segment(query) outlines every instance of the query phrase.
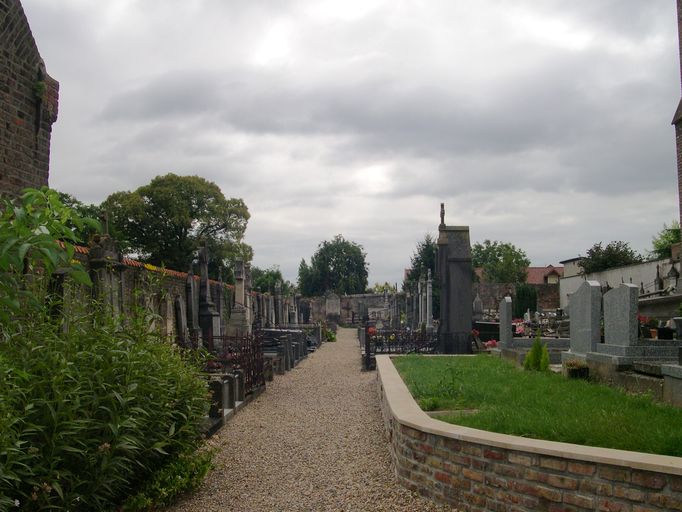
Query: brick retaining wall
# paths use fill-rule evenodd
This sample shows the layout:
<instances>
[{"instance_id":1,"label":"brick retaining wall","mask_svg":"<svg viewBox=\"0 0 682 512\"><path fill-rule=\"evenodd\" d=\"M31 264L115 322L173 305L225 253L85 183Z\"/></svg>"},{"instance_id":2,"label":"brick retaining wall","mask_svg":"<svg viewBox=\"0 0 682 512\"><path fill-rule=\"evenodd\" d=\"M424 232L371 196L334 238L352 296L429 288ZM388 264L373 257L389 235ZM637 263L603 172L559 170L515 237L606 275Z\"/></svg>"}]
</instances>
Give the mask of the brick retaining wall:
<instances>
[{"instance_id":1,"label":"brick retaining wall","mask_svg":"<svg viewBox=\"0 0 682 512\"><path fill-rule=\"evenodd\" d=\"M561 512L590 510L612 512L654 512L682 510L682 459L678 458L544 441L499 434L453 425L432 419L417 406L388 356L379 355L377 359L377 370L383 414L397 475L403 485L438 502L447 503L466 511L540 511Z\"/></svg>"}]
</instances>

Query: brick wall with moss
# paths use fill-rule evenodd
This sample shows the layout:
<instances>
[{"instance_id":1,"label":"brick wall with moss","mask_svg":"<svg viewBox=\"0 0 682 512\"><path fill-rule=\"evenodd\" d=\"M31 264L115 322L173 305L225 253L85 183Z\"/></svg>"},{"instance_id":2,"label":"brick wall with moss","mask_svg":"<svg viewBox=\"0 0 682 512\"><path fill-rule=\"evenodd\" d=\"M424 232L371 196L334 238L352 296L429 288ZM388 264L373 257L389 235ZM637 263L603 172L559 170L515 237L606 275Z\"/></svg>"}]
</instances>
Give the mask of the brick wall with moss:
<instances>
[{"instance_id":1,"label":"brick wall with moss","mask_svg":"<svg viewBox=\"0 0 682 512\"><path fill-rule=\"evenodd\" d=\"M19 0L0 0L0 96L0 193L16 195L25 187L39 187L48 184L50 145L52 125L57 120L58 102L58 83L47 74L22 6Z\"/></svg>"}]
</instances>

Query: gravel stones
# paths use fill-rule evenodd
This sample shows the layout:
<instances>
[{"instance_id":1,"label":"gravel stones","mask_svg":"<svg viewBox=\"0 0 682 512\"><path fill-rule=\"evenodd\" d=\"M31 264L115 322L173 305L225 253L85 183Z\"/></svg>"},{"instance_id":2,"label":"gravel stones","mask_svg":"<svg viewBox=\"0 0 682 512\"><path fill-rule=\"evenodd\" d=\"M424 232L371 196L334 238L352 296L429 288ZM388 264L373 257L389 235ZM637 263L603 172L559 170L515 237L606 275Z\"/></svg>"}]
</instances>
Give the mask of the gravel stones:
<instances>
[{"instance_id":1,"label":"gravel stones","mask_svg":"<svg viewBox=\"0 0 682 512\"><path fill-rule=\"evenodd\" d=\"M375 372L361 372L359 349L355 329L339 329L337 342L325 344L291 371L268 384L266 392L236 414L208 443L218 449L214 470L209 474L200 490L169 510L175 512L210 511L278 512L293 511L429 511L448 510L401 487L394 475L380 410Z\"/></svg>"}]
</instances>

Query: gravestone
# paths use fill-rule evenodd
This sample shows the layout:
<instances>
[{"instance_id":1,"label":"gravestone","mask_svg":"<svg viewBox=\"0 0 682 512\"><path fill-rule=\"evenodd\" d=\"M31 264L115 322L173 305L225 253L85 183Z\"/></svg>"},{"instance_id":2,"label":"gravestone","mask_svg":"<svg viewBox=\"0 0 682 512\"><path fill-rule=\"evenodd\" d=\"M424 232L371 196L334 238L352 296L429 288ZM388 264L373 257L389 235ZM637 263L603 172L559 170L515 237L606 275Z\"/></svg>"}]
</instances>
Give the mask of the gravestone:
<instances>
[{"instance_id":1,"label":"gravestone","mask_svg":"<svg viewBox=\"0 0 682 512\"><path fill-rule=\"evenodd\" d=\"M216 309L212 299L208 274L208 265L209 257L206 242L204 241L199 252L200 273L199 308L198 315L202 338L204 342L210 350L212 346L214 336L221 336L220 316Z\"/></svg>"},{"instance_id":2,"label":"gravestone","mask_svg":"<svg viewBox=\"0 0 682 512\"><path fill-rule=\"evenodd\" d=\"M176 342L183 347L189 347L189 333L187 325L187 317L183 300L179 296L175 298L174 305L175 320Z\"/></svg>"},{"instance_id":3,"label":"gravestone","mask_svg":"<svg viewBox=\"0 0 682 512\"><path fill-rule=\"evenodd\" d=\"M249 334L250 325L248 321L246 309L244 304L245 300L245 285L244 287L245 270L243 261L237 260L235 263L234 276L235 274L235 295L234 304L231 310L227 331L228 336L241 336Z\"/></svg>"},{"instance_id":4,"label":"gravestone","mask_svg":"<svg viewBox=\"0 0 682 512\"><path fill-rule=\"evenodd\" d=\"M576 354L584 354L595 351L597 345L600 341L601 297L601 288L599 282L589 280L582 283L582 284L575 293L571 295L569 302L571 314L570 329L570 352Z\"/></svg>"},{"instance_id":5,"label":"gravestone","mask_svg":"<svg viewBox=\"0 0 682 512\"><path fill-rule=\"evenodd\" d=\"M473 303L473 321L479 321L483 319L483 304L479 294L477 293Z\"/></svg>"},{"instance_id":6,"label":"gravestone","mask_svg":"<svg viewBox=\"0 0 682 512\"><path fill-rule=\"evenodd\" d=\"M191 338L198 340L198 343L201 344L200 335L201 337L201 331L199 323L199 293L198 284L193 274L192 269L190 269L187 275L185 296L186 300L186 315L189 333Z\"/></svg>"},{"instance_id":7,"label":"gravestone","mask_svg":"<svg viewBox=\"0 0 682 512\"><path fill-rule=\"evenodd\" d=\"M469 226L446 226L444 204L441 204L441 222L439 226L439 232L437 258L437 271L440 283L441 295L441 319L438 332L441 353L471 353L470 337L472 326L472 270Z\"/></svg>"},{"instance_id":8,"label":"gravestone","mask_svg":"<svg viewBox=\"0 0 682 512\"><path fill-rule=\"evenodd\" d=\"M282 285L281 281L277 281L275 285L275 306L274 304L275 313L274 324L278 326L284 323L283 317L282 298L281 291L282 293Z\"/></svg>"},{"instance_id":9,"label":"gravestone","mask_svg":"<svg viewBox=\"0 0 682 512\"><path fill-rule=\"evenodd\" d=\"M499 342L503 348L513 348L512 301L511 297L506 296L501 301L499 307Z\"/></svg>"},{"instance_id":10,"label":"gravestone","mask_svg":"<svg viewBox=\"0 0 682 512\"><path fill-rule=\"evenodd\" d=\"M326 296L325 306L326 316L328 320L334 321L338 321L340 317L341 313L341 304L339 296L333 293Z\"/></svg>"},{"instance_id":11,"label":"gravestone","mask_svg":"<svg viewBox=\"0 0 682 512\"><path fill-rule=\"evenodd\" d=\"M426 298L426 326L427 332L433 332L433 317L432 304L433 300L432 296L433 292L432 287L433 280L432 279L431 269L428 269L427 279Z\"/></svg>"},{"instance_id":12,"label":"gravestone","mask_svg":"<svg viewBox=\"0 0 682 512\"><path fill-rule=\"evenodd\" d=\"M638 324L637 315L639 290L637 286L629 283L623 283L617 288L611 290L604 295L604 323L605 343L609 345L628 346L636 345L638 338Z\"/></svg>"}]
</instances>

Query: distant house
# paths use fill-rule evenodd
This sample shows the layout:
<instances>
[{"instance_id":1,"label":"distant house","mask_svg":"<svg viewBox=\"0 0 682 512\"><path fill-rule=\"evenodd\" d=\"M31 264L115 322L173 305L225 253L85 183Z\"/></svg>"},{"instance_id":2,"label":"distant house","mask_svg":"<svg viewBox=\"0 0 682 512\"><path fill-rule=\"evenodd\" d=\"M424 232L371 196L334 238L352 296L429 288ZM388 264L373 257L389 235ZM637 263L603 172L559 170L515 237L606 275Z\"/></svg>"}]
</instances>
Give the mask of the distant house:
<instances>
[{"instance_id":1,"label":"distant house","mask_svg":"<svg viewBox=\"0 0 682 512\"><path fill-rule=\"evenodd\" d=\"M548 284L559 284L560 280L564 274L564 267L556 267L551 264L545 267L528 267L526 271L527 275L526 283L535 285ZM480 282L487 282L484 277L483 267L477 267L475 272Z\"/></svg>"},{"instance_id":2,"label":"distant house","mask_svg":"<svg viewBox=\"0 0 682 512\"><path fill-rule=\"evenodd\" d=\"M527 272L527 278L526 282L529 284L559 284L561 278L564 274L564 267L555 267L551 264L545 267L528 267Z\"/></svg>"}]
</instances>

